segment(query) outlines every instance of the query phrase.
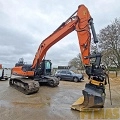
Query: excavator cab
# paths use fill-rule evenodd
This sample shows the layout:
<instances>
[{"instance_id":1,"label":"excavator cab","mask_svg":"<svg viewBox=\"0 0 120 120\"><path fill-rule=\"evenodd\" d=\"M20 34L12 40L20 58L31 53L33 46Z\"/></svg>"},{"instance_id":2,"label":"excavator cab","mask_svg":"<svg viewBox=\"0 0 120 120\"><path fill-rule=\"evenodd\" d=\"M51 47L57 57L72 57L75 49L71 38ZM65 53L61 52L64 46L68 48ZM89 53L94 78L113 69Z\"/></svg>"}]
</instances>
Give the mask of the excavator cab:
<instances>
[{"instance_id":1,"label":"excavator cab","mask_svg":"<svg viewBox=\"0 0 120 120\"><path fill-rule=\"evenodd\" d=\"M50 60L47 60L43 59L41 63L38 65L37 66L34 71L34 80L39 82L41 84L46 84L46 82L49 86L54 87L58 85L59 83L59 82L58 78L57 78L53 76L52 75L51 71L52 67L52 64Z\"/></svg>"},{"instance_id":2,"label":"excavator cab","mask_svg":"<svg viewBox=\"0 0 120 120\"><path fill-rule=\"evenodd\" d=\"M41 63L40 62L40 66L39 64L35 70L35 75L33 76L37 77L40 77L44 75L44 76L51 75L51 72L52 64L50 60L47 60L43 59Z\"/></svg>"}]
</instances>

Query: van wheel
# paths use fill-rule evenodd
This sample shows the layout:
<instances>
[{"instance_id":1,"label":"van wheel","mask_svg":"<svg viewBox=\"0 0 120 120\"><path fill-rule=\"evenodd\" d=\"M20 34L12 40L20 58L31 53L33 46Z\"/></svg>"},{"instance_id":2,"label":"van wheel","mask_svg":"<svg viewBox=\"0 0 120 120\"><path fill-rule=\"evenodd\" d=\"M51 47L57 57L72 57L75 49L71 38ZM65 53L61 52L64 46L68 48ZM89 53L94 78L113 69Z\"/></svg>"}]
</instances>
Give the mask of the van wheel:
<instances>
[{"instance_id":1,"label":"van wheel","mask_svg":"<svg viewBox=\"0 0 120 120\"><path fill-rule=\"evenodd\" d=\"M73 78L74 83L75 82L78 82L78 78L74 77L76 78Z\"/></svg>"}]
</instances>

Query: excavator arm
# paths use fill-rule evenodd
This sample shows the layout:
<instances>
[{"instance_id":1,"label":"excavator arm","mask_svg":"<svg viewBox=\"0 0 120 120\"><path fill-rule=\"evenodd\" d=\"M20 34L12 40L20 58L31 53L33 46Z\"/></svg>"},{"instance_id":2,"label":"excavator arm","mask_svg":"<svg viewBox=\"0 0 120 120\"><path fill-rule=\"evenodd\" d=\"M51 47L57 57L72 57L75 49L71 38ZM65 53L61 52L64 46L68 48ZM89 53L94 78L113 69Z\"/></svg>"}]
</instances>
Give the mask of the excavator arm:
<instances>
[{"instance_id":1,"label":"excavator arm","mask_svg":"<svg viewBox=\"0 0 120 120\"><path fill-rule=\"evenodd\" d=\"M101 61L101 57L102 57L100 53L95 53L94 55L90 55L91 38L91 34L92 32L93 39L95 44L98 43L93 23L93 20L88 10L84 5L80 5L78 8L78 10L74 13L64 22L48 37L44 40L43 41L40 45L33 61L32 68L35 68L40 64L49 48L51 47L60 40L75 30L77 33L80 49L82 60L85 67L86 73L88 75L89 83L88 82L85 86L85 89L81 92L83 92L83 97L79 99L74 103L73 104L71 108L77 110L81 111L88 108L100 108L104 106L105 97L105 93L104 82L106 79L106 74L101 66L100 67ZM90 65L90 60L91 58L95 58L95 62L91 64Z\"/></svg>"}]
</instances>

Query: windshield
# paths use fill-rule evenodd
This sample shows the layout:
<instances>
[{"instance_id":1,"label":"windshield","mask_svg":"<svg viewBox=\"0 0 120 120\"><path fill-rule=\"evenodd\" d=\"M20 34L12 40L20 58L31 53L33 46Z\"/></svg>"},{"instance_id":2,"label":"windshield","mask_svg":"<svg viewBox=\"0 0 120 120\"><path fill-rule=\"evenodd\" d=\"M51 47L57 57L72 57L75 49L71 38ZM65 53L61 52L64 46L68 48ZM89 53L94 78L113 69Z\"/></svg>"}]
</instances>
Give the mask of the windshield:
<instances>
[{"instance_id":1,"label":"windshield","mask_svg":"<svg viewBox=\"0 0 120 120\"><path fill-rule=\"evenodd\" d=\"M45 64L46 69L51 69L51 65L49 61L46 61Z\"/></svg>"}]
</instances>

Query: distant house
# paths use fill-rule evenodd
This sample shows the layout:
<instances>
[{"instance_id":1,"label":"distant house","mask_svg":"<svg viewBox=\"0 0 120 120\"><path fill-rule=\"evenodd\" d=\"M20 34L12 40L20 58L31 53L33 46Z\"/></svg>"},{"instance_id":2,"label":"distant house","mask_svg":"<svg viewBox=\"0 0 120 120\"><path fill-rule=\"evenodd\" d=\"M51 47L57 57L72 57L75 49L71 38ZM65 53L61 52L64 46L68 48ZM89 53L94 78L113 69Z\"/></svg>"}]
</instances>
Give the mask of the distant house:
<instances>
[{"instance_id":1,"label":"distant house","mask_svg":"<svg viewBox=\"0 0 120 120\"><path fill-rule=\"evenodd\" d=\"M72 71L77 71L77 68L74 66L72 66L68 69Z\"/></svg>"},{"instance_id":2,"label":"distant house","mask_svg":"<svg viewBox=\"0 0 120 120\"><path fill-rule=\"evenodd\" d=\"M68 66L58 66L58 69L70 69L70 67Z\"/></svg>"},{"instance_id":3,"label":"distant house","mask_svg":"<svg viewBox=\"0 0 120 120\"><path fill-rule=\"evenodd\" d=\"M77 68L73 66L69 67L71 66L58 66L58 69L68 69L75 72L77 71Z\"/></svg>"}]
</instances>

